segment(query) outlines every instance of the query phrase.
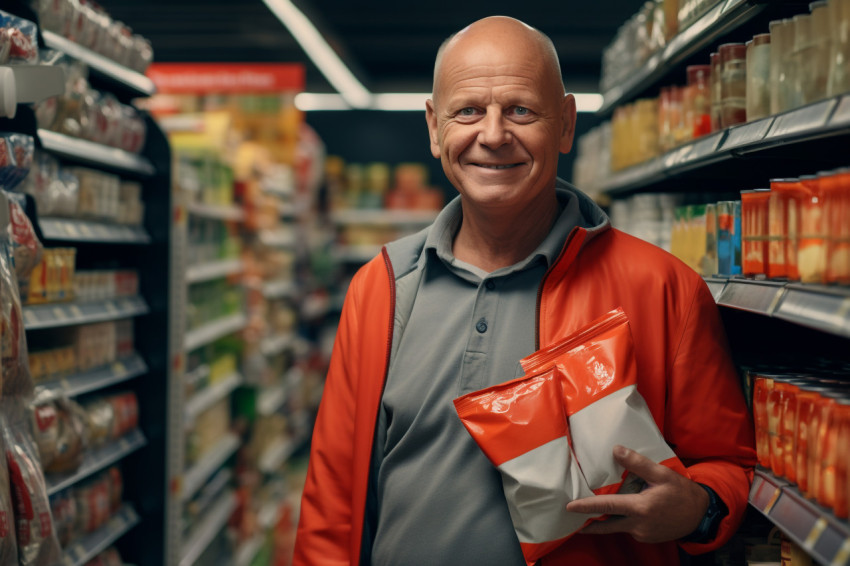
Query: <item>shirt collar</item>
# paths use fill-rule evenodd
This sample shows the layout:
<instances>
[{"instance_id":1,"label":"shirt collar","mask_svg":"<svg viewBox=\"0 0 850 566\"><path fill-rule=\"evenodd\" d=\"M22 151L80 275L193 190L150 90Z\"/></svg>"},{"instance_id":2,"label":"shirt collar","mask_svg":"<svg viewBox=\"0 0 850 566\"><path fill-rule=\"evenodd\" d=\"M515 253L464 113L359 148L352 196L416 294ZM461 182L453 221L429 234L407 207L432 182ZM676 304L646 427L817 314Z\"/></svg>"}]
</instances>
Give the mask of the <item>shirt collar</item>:
<instances>
[{"instance_id":1,"label":"shirt collar","mask_svg":"<svg viewBox=\"0 0 850 566\"><path fill-rule=\"evenodd\" d=\"M536 262L542 260L547 268L556 260L570 232L582 222L578 200L574 194L558 189L556 193L561 211L547 236L529 256L516 264L495 271L490 275L503 275L524 269ZM462 218L461 197L459 196L448 203L439 214L432 225L425 242L425 252L422 257L423 262L429 257L438 258L451 268L458 267L452 251L453 239L459 228Z\"/></svg>"}]
</instances>

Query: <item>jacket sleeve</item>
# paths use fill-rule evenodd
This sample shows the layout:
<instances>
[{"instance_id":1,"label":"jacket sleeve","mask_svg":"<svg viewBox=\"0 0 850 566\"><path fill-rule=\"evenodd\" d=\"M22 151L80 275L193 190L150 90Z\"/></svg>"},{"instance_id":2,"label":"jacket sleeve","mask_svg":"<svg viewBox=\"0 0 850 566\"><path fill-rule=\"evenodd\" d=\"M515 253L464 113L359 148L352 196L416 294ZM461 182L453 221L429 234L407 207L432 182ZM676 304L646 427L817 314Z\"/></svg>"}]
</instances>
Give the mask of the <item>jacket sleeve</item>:
<instances>
[{"instance_id":1,"label":"jacket sleeve","mask_svg":"<svg viewBox=\"0 0 850 566\"><path fill-rule=\"evenodd\" d=\"M743 395L739 376L732 361L718 309L706 285L698 280L675 354L669 381L665 429L669 431L668 440L687 468L692 480L710 486L728 507L729 513L722 521L715 539L706 544L682 543L682 549L689 553L697 554L717 549L727 542L741 523L748 501L749 490L756 461L754 445L754 426Z\"/></svg>"},{"instance_id":2,"label":"jacket sleeve","mask_svg":"<svg viewBox=\"0 0 850 566\"><path fill-rule=\"evenodd\" d=\"M293 565L350 565L350 549L352 534L352 503L354 448L356 389L355 378L356 358L359 354L356 340L359 334L357 298L360 278L355 277L347 294L336 336L320 405L314 427L307 476L302 498L299 522L297 527Z\"/></svg>"}]
</instances>

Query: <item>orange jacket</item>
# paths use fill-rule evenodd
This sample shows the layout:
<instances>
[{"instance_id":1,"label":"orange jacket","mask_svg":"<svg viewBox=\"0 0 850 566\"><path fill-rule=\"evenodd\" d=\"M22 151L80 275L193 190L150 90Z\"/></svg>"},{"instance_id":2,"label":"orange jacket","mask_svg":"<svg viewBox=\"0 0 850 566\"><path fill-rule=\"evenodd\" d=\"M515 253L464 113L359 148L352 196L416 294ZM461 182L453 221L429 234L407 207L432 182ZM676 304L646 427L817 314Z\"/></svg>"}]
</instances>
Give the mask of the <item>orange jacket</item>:
<instances>
[{"instance_id":1,"label":"orange jacket","mask_svg":"<svg viewBox=\"0 0 850 566\"><path fill-rule=\"evenodd\" d=\"M730 509L715 540L707 545L682 544L692 554L718 548L736 531L745 510L755 459L753 429L728 348L718 310L704 282L695 272L662 250L607 226L598 229L575 228L539 287L537 346L550 344L620 305L628 315L635 344L639 388L665 438L686 466L692 479L712 487ZM355 275L346 297L313 436L308 475L302 499L294 561L296 565L359 564L373 438L396 326L404 323L409 298L403 289L397 298L395 279L415 269L419 248L400 255L404 260L392 262L386 248ZM620 564L677 564L677 543L643 544L622 535L577 535L542 561L542 565L557 564L607 565Z\"/></svg>"}]
</instances>

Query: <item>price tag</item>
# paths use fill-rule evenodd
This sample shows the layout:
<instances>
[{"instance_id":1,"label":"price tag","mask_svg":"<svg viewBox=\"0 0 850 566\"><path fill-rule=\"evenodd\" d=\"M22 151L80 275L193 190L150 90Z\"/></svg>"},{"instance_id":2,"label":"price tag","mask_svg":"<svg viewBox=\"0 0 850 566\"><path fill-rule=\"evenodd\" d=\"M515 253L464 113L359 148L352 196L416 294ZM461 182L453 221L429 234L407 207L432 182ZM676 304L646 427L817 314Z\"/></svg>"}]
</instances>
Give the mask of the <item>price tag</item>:
<instances>
[{"instance_id":1,"label":"price tag","mask_svg":"<svg viewBox=\"0 0 850 566\"><path fill-rule=\"evenodd\" d=\"M67 320L68 316L63 307L53 307L52 312L55 320L62 322Z\"/></svg>"},{"instance_id":2,"label":"price tag","mask_svg":"<svg viewBox=\"0 0 850 566\"><path fill-rule=\"evenodd\" d=\"M108 314L116 314L119 312L115 305L113 301L107 301L104 306L105 306L105 309Z\"/></svg>"},{"instance_id":3,"label":"price tag","mask_svg":"<svg viewBox=\"0 0 850 566\"><path fill-rule=\"evenodd\" d=\"M831 562L831 566L845 566L850 558L850 539L845 539L843 543L836 553Z\"/></svg>"},{"instance_id":4,"label":"price tag","mask_svg":"<svg viewBox=\"0 0 850 566\"><path fill-rule=\"evenodd\" d=\"M126 451L130 449L131 448L131 444L129 440L125 437L123 437L118 441L118 445L121 451Z\"/></svg>"},{"instance_id":5,"label":"price tag","mask_svg":"<svg viewBox=\"0 0 850 566\"><path fill-rule=\"evenodd\" d=\"M781 489L777 487L763 510L765 514L769 514L772 509L775 505L781 495Z\"/></svg>"},{"instance_id":6,"label":"price tag","mask_svg":"<svg viewBox=\"0 0 850 566\"><path fill-rule=\"evenodd\" d=\"M90 227L86 224L81 224L79 227L80 234L84 237L89 238L93 237L93 233Z\"/></svg>"},{"instance_id":7,"label":"price tag","mask_svg":"<svg viewBox=\"0 0 850 566\"><path fill-rule=\"evenodd\" d=\"M830 126L838 126L850 124L850 94L842 98L830 121Z\"/></svg>"},{"instance_id":8,"label":"price tag","mask_svg":"<svg viewBox=\"0 0 850 566\"><path fill-rule=\"evenodd\" d=\"M74 566L76 562L76 561L70 554L70 550L64 554L63 561L66 566Z\"/></svg>"},{"instance_id":9,"label":"price tag","mask_svg":"<svg viewBox=\"0 0 850 566\"><path fill-rule=\"evenodd\" d=\"M833 108L836 103L836 99L830 99L787 112L776 117L770 130L767 135L770 138L778 138L793 134L817 129L824 125Z\"/></svg>"},{"instance_id":10,"label":"price tag","mask_svg":"<svg viewBox=\"0 0 850 566\"><path fill-rule=\"evenodd\" d=\"M69 309L74 318L81 318L84 316L82 310L76 305L70 305Z\"/></svg>"},{"instance_id":11,"label":"price tag","mask_svg":"<svg viewBox=\"0 0 850 566\"><path fill-rule=\"evenodd\" d=\"M114 374L126 374L127 370L124 364L120 361L116 361L112 366L112 370Z\"/></svg>"},{"instance_id":12,"label":"price tag","mask_svg":"<svg viewBox=\"0 0 850 566\"><path fill-rule=\"evenodd\" d=\"M827 520L823 517L819 517L814 524L812 528L804 541L803 546L809 550L813 549L818 540L828 526Z\"/></svg>"},{"instance_id":13,"label":"price tag","mask_svg":"<svg viewBox=\"0 0 850 566\"><path fill-rule=\"evenodd\" d=\"M63 390L67 393L71 390L71 385L67 378L62 377L60 381L60 385Z\"/></svg>"},{"instance_id":14,"label":"price tag","mask_svg":"<svg viewBox=\"0 0 850 566\"><path fill-rule=\"evenodd\" d=\"M72 550L76 555L78 560L83 560L86 555L87 551L85 547L81 543L73 544Z\"/></svg>"},{"instance_id":15,"label":"price tag","mask_svg":"<svg viewBox=\"0 0 850 566\"><path fill-rule=\"evenodd\" d=\"M31 310L23 310L25 326L27 324L35 324L38 322L38 318L35 312Z\"/></svg>"},{"instance_id":16,"label":"price tag","mask_svg":"<svg viewBox=\"0 0 850 566\"><path fill-rule=\"evenodd\" d=\"M68 237L77 238L79 235L77 228L73 223L64 223L63 227L65 233Z\"/></svg>"},{"instance_id":17,"label":"price tag","mask_svg":"<svg viewBox=\"0 0 850 566\"><path fill-rule=\"evenodd\" d=\"M120 301L120 308L124 311L131 311L135 310L135 306L133 302L128 299L124 299Z\"/></svg>"}]
</instances>

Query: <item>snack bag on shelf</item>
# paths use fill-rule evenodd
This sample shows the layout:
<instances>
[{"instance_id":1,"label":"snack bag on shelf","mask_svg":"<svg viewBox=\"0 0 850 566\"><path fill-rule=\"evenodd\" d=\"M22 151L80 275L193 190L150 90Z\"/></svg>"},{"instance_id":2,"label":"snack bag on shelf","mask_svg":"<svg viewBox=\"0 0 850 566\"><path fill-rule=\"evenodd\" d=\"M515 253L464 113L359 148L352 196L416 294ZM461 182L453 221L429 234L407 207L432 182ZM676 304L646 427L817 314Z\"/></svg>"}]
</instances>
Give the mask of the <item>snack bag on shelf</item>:
<instances>
[{"instance_id":1,"label":"snack bag on shelf","mask_svg":"<svg viewBox=\"0 0 850 566\"><path fill-rule=\"evenodd\" d=\"M640 490L640 482L625 471L612 457L614 446L619 444L631 449L686 476L687 471L662 436L645 401L637 389L637 369L634 358L634 346L626 314L620 307L596 320L560 342L542 349L519 362L527 373L536 373L554 366L561 369L563 398L569 420L573 449L587 483L596 495Z\"/></svg>"},{"instance_id":2,"label":"snack bag on shelf","mask_svg":"<svg viewBox=\"0 0 850 566\"><path fill-rule=\"evenodd\" d=\"M51 514L58 539L63 548L67 547L70 543L77 535L76 531L77 515L77 504L76 500L71 489L65 489L50 497Z\"/></svg>"},{"instance_id":3,"label":"snack bag on shelf","mask_svg":"<svg viewBox=\"0 0 850 566\"><path fill-rule=\"evenodd\" d=\"M18 282L26 281L35 267L40 261L43 254L43 247L36 235L31 222L20 205L13 200L9 200L9 215L8 238L11 245L15 271Z\"/></svg>"},{"instance_id":4,"label":"snack bag on shelf","mask_svg":"<svg viewBox=\"0 0 850 566\"><path fill-rule=\"evenodd\" d=\"M56 158L43 151L36 150L34 154L33 163L30 173L24 180L19 188L21 192L32 195L36 202L36 208L39 217L72 217L76 215L79 187L79 183L73 173L62 168Z\"/></svg>"},{"instance_id":5,"label":"snack bag on shelf","mask_svg":"<svg viewBox=\"0 0 850 566\"><path fill-rule=\"evenodd\" d=\"M16 535L18 544L18 566L60 566L63 562L63 556L53 524L44 476L42 472L37 448L31 435L29 423L29 409L22 403L22 399L5 397L0 402L0 426L5 442L6 456L12 489L12 501L14 506Z\"/></svg>"},{"instance_id":6,"label":"snack bag on shelf","mask_svg":"<svg viewBox=\"0 0 850 566\"><path fill-rule=\"evenodd\" d=\"M9 475L9 469L6 463L5 458L0 463L0 564L9 565L13 565L17 564L17 546L15 526L15 517L12 502L12 497L11 486ZM2 434L0 434L0 454L6 454L5 441Z\"/></svg>"},{"instance_id":7,"label":"snack bag on shelf","mask_svg":"<svg viewBox=\"0 0 850 566\"><path fill-rule=\"evenodd\" d=\"M14 269L13 252L6 233L0 233L0 361L3 379L0 388L2 397L13 395L18 396L30 395L34 389L29 370L29 366L21 303L17 279ZM0 204L0 217L8 217L8 207ZM0 192L0 203L6 199ZM0 219L0 226L5 224Z\"/></svg>"},{"instance_id":8,"label":"snack bag on shelf","mask_svg":"<svg viewBox=\"0 0 850 566\"><path fill-rule=\"evenodd\" d=\"M0 10L0 64L36 64L39 56L36 34L36 27L35 23Z\"/></svg>"},{"instance_id":9,"label":"snack bag on shelf","mask_svg":"<svg viewBox=\"0 0 850 566\"><path fill-rule=\"evenodd\" d=\"M24 134L14 133L0 133L0 187L12 191L28 174L32 165L34 148L34 141L32 137Z\"/></svg>"},{"instance_id":10,"label":"snack bag on shelf","mask_svg":"<svg viewBox=\"0 0 850 566\"><path fill-rule=\"evenodd\" d=\"M556 548L592 520L594 516L568 512L564 507L572 500L593 495L573 452L561 385L563 377L559 368L551 367L542 371L462 396L453 402L463 424L490 461L499 470L513 525L526 561L529 566Z\"/></svg>"},{"instance_id":11,"label":"snack bag on shelf","mask_svg":"<svg viewBox=\"0 0 850 566\"><path fill-rule=\"evenodd\" d=\"M72 399L60 398L45 403L36 398L33 404L33 433L40 453L44 473L67 473L78 469L82 462L87 442L88 432L86 428L88 420L87 415L82 407Z\"/></svg>"}]
</instances>

